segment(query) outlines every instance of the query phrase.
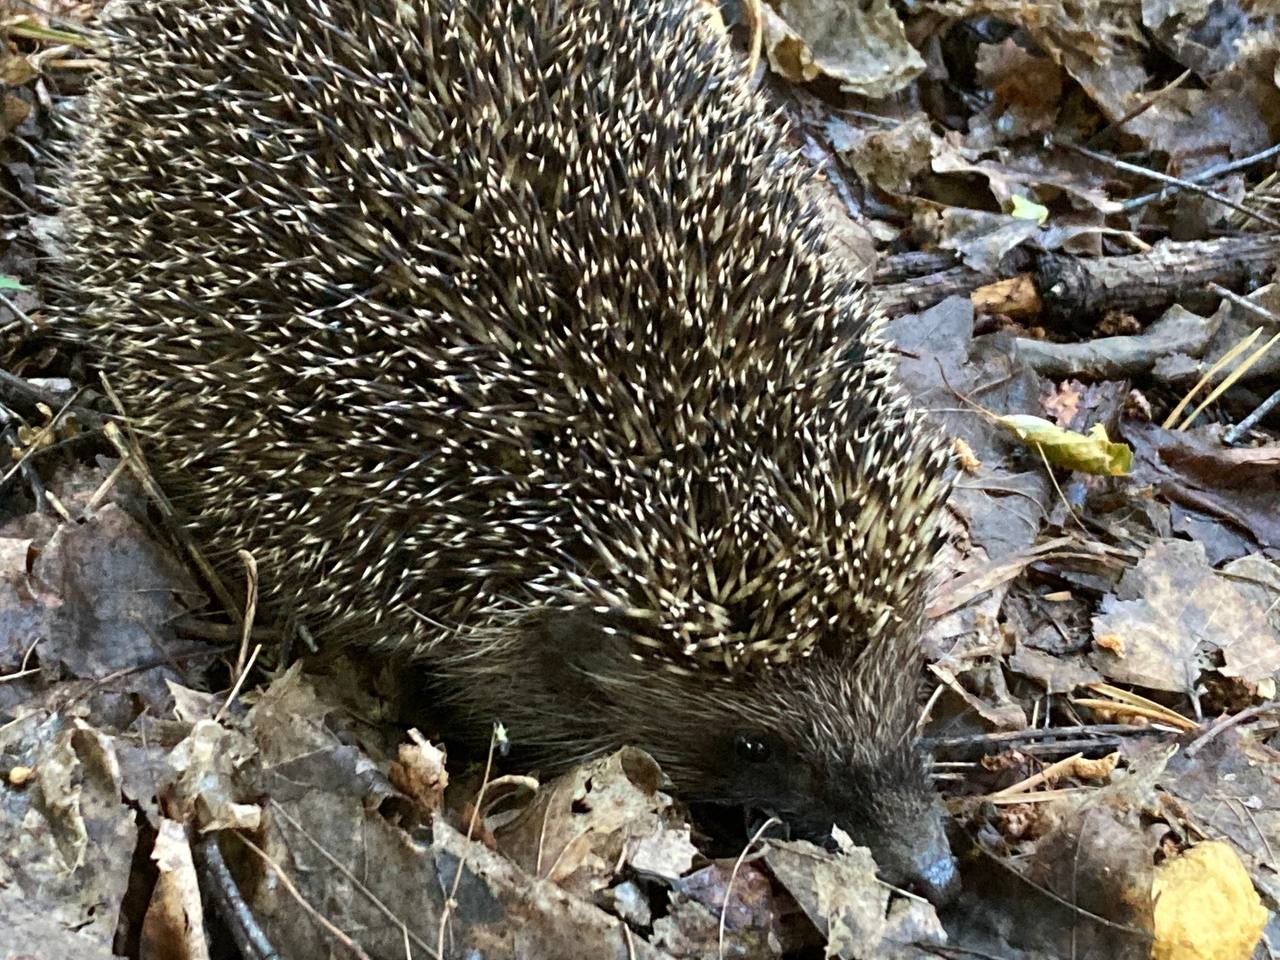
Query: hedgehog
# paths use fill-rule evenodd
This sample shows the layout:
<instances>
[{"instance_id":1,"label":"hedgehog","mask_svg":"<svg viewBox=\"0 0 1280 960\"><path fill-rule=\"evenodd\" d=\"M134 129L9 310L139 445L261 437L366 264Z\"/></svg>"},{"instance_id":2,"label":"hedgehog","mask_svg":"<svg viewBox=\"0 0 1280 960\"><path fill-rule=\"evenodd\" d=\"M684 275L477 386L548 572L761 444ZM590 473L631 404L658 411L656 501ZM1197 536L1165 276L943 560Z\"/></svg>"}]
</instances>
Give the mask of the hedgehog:
<instances>
[{"instance_id":1,"label":"hedgehog","mask_svg":"<svg viewBox=\"0 0 1280 960\"><path fill-rule=\"evenodd\" d=\"M653 754L682 798L777 815L799 836L829 838L836 826L872 851L884 879L944 902L959 882L917 731L923 596L939 539L948 475L945 448L895 381L895 357L864 279L830 249L811 181L786 120L752 84L701 0L122 0L103 23L113 51L88 100L88 121L65 184L68 241L58 316L113 383L165 491L214 566L232 575L245 548L260 567L259 617L306 628L317 641L413 658L445 692L463 730L483 737L498 720L533 762L551 770L629 744Z\"/></svg>"}]
</instances>

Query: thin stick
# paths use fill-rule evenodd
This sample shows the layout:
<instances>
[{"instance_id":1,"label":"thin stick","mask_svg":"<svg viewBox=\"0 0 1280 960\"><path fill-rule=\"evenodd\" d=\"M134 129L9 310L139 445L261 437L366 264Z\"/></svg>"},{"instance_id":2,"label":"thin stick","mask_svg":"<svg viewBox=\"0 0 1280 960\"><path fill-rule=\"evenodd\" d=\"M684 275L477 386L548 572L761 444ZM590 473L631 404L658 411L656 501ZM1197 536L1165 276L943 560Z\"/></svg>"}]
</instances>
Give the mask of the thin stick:
<instances>
[{"instance_id":1,"label":"thin stick","mask_svg":"<svg viewBox=\"0 0 1280 960\"><path fill-rule=\"evenodd\" d=\"M28 668L29 660L39 642L43 638L37 637L28 647L24 654L17 671L9 674L0 675L0 683L11 681L27 676L40 673L43 667Z\"/></svg>"},{"instance_id":2,"label":"thin stick","mask_svg":"<svg viewBox=\"0 0 1280 960\"><path fill-rule=\"evenodd\" d=\"M214 910L224 923L244 960L282 960L245 901L222 856L216 833L208 833L192 845L192 853L201 875L203 892L213 903Z\"/></svg>"},{"instance_id":3,"label":"thin stick","mask_svg":"<svg viewBox=\"0 0 1280 960\"><path fill-rule=\"evenodd\" d=\"M234 673L235 678L231 691L213 719L218 723L238 695L248 677L252 667L263 648L262 644L258 643L246 660L252 627L255 616L258 588L258 571L254 557L248 551L242 549L237 552L246 570L246 603L242 626L242 635Z\"/></svg>"},{"instance_id":4,"label":"thin stick","mask_svg":"<svg viewBox=\"0 0 1280 960\"><path fill-rule=\"evenodd\" d=\"M1245 433L1249 431L1275 408L1280 405L1280 389L1278 389L1251 413L1226 432L1223 437L1223 444L1230 446L1236 444Z\"/></svg>"},{"instance_id":5,"label":"thin stick","mask_svg":"<svg viewBox=\"0 0 1280 960\"><path fill-rule=\"evenodd\" d=\"M1193 73L1192 69L1188 69L1164 87L1145 98L1114 123L1107 124L1104 128L1089 138L1088 143L1092 145L1098 143L1105 137L1111 133L1147 111L1155 105L1162 99L1182 85Z\"/></svg>"},{"instance_id":6,"label":"thin stick","mask_svg":"<svg viewBox=\"0 0 1280 960\"><path fill-rule=\"evenodd\" d=\"M767 829L772 826L782 824L777 818L770 817L761 825L743 848L736 860L733 867L726 887L719 920L718 935L718 954L719 960L723 960L724 956L725 938L727 915L732 889L738 873L752 847L759 841Z\"/></svg>"},{"instance_id":7,"label":"thin stick","mask_svg":"<svg viewBox=\"0 0 1280 960\"><path fill-rule=\"evenodd\" d=\"M1280 330L1265 343L1260 346L1239 363L1231 372L1197 407L1192 413L1188 415L1178 429L1186 430L1205 408L1217 399L1232 386L1251 368L1276 344L1280 341Z\"/></svg>"},{"instance_id":8,"label":"thin stick","mask_svg":"<svg viewBox=\"0 0 1280 960\"><path fill-rule=\"evenodd\" d=\"M1244 206L1215 191L1193 182L1161 173L1148 168L1118 160L1076 144L1062 143L1061 145L1084 156L1119 170L1160 182L1174 185L1203 195L1230 209L1256 220L1274 229L1280 230L1280 221ZM1048 138L1052 143L1054 138Z\"/></svg>"},{"instance_id":9,"label":"thin stick","mask_svg":"<svg viewBox=\"0 0 1280 960\"><path fill-rule=\"evenodd\" d=\"M256 611L259 581L259 575L256 560L250 552L240 548L236 553L244 565L246 573L246 596L244 620L240 647L234 672L238 676L244 672L246 655Z\"/></svg>"},{"instance_id":10,"label":"thin stick","mask_svg":"<svg viewBox=\"0 0 1280 960\"><path fill-rule=\"evenodd\" d=\"M266 853L239 831L235 830L233 834L264 863L267 867L273 871L281 883L303 909L336 940L344 946L360 960L371 960L368 954L350 937L312 906L301 893L280 865L270 858Z\"/></svg>"},{"instance_id":11,"label":"thin stick","mask_svg":"<svg viewBox=\"0 0 1280 960\"><path fill-rule=\"evenodd\" d=\"M1132 935L1146 942L1152 942L1153 936L1147 931L1114 921L1086 909L1070 901L1024 874L1004 858L999 856L980 844L975 844L973 849L986 856L1015 877L1063 907L1077 914L1109 928Z\"/></svg>"},{"instance_id":12,"label":"thin stick","mask_svg":"<svg viewBox=\"0 0 1280 960\"><path fill-rule=\"evenodd\" d=\"M276 801L272 800L270 804L273 812L306 840L327 862L341 873L352 885L361 894L392 923L400 927L407 938L434 958L439 958L432 946L409 928L406 923L371 890L366 884L361 881L347 865L341 862L317 840L308 833L303 826Z\"/></svg>"},{"instance_id":13,"label":"thin stick","mask_svg":"<svg viewBox=\"0 0 1280 960\"><path fill-rule=\"evenodd\" d=\"M1229 728L1254 717L1280 709L1280 701L1274 700L1248 708L1228 717L1223 718L1218 721L1207 731L1195 740L1186 748L1185 753L1188 758L1193 757L1210 741Z\"/></svg>"},{"instance_id":14,"label":"thin stick","mask_svg":"<svg viewBox=\"0 0 1280 960\"><path fill-rule=\"evenodd\" d=\"M1088 531L1084 525L1056 479L1053 466L1048 459L1042 444L1036 442L1035 447L1043 462L1048 476L1060 500L1074 523L1086 535Z\"/></svg>"},{"instance_id":15,"label":"thin stick","mask_svg":"<svg viewBox=\"0 0 1280 960\"><path fill-rule=\"evenodd\" d=\"M1126 724L1091 724L1010 731L929 740L928 744L933 750L971 746L997 746L1029 740L1059 740L1087 736L1106 736L1117 735L1124 736L1147 735L1160 728L1152 727L1136 727ZM1167 732L1175 733L1179 730L1165 728Z\"/></svg>"},{"instance_id":16,"label":"thin stick","mask_svg":"<svg viewBox=\"0 0 1280 960\"><path fill-rule=\"evenodd\" d=\"M1230 301L1235 305L1253 314L1273 326L1280 326L1280 316L1257 303L1216 283L1209 283L1208 287L1213 293Z\"/></svg>"},{"instance_id":17,"label":"thin stick","mask_svg":"<svg viewBox=\"0 0 1280 960\"><path fill-rule=\"evenodd\" d=\"M1250 156L1238 160L1207 168L1185 179L1191 183L1200 184L1230 173L1247 168L1280 154L1280 143ZM1171 185L1161 190L1147 194L1122 202L1122 211L1128 212L1141 207L1155 200L1165 199L1181 191L1181 185Z\"/></svg>"},{"instance_id":18,"label":"thin stick","mask_svg":"<svg viewBox=\"0 0 1280 960\"><path fill-rule=\"evenodd\" d=\"M451 888L443 907L436 948L436 956L443 957L445 952L444 943L448 922L453 908L456 904L456 895L466 864L465 856L459 860ZM483 804L484 793L488 786L497 737L497 724L491 736L482 782L472 809L465 840L471 843L478 816Z\"/></svg>"},{"instance_id":19,"label":"thin stick","mask_svg":"<svg viewBox=\"0 0 1280 960\"><path fill-rule=\"evenodd\" d=\"M121 476L128 468L127 460L121 458L107 476L91 496L85 506L83 513L88 514L97 508L102 502Z\"/></svg>"},{"instance_id":20,"label":"thin stick","mask_svg":"<svg viewBox=\"0 0 1280 960\"><path fill-rule=\"evenodd\" d=\"M1199 392L1212 381L1213 376L1256 341L1263 331L1260 326L1236 343L1217 360L1201 377L1169 414L1161 425L1162 429L1172 430L1182 413Z\"/></svg>"}]
</instances>

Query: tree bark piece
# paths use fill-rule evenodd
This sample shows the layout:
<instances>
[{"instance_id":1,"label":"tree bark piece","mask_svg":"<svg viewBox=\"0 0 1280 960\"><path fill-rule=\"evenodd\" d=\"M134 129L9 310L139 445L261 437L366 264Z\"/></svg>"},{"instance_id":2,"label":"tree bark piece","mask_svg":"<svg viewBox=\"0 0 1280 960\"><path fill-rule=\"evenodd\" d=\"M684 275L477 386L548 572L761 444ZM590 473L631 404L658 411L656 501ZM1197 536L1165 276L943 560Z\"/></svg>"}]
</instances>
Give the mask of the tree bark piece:
<instances>
[{"instance_id":1,"label":"tree bark piece","mask_svg":"<svg viewBox=\"0 0 1280 960\"><path fill-rule=\"evenodd\" d=\"M1238 290L1252 282L1265 281L1280 261L1280 233L1244 235L1197 242L1166 242L1142 254L1097 258L1080 258L1058 253L1040 253L1029 270L1032 291L1023 284L1019 289L1036 294L1043 305L1042 320L1047 325L1066 325L1086 331L1094 318L1110 310L1131 312L1156 310L1195 295L1204 296L1210 282ZM954 294L969 295L978 310L1023 313L1035 306L1036 296L1022 296L1011 306L1005 289L978 294L981 287L1014 277L1025 261L1008 256L998 275L955 265L923 276L907 276L916 268L924 268L946 261L921 255L910 259L899 257L889 258L877 273L876 295L890 317L923 310Z\"/></svg>"}]
</instances>

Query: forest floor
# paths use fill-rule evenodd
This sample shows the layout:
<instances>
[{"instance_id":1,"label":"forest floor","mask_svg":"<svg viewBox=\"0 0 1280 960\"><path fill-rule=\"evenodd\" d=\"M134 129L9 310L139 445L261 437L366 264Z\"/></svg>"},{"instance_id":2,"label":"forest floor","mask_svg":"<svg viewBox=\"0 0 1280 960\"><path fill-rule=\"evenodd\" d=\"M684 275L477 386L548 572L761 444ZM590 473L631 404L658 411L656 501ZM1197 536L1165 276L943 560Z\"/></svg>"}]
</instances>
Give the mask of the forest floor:
<instances>
[{"instance_id":1,"label":"forest floor","mask_svg":"<svg viewBox=\"0 0 1280 960\"><path fill-rule=\"evenodd\" d=\"M958 902L941 911L878 882L869 855L745 832L735 853L707 840L712 829L662 789L662 773L645 753L627 749L545 782L488 754L444 756L451 732L417 721L404 670L343 655L302 666L274 662L274 628L221 601L172 524L96 375L48 331L48 282L59 251L55 131L104 62L92 3L0 7L0 432L13 457L0 475L0 958L529 956L536 957L1147 957L1230 960L1280 955L1280 697L1280 34L1274 14L1240 1L842 3L832 0L724 3L725 20L745 71L786 109L838 248L870 275L901 357L899 377L954 441L959 473L928 613L927 702L920 706L965 883Z\"/></svg>"}]
</instances>

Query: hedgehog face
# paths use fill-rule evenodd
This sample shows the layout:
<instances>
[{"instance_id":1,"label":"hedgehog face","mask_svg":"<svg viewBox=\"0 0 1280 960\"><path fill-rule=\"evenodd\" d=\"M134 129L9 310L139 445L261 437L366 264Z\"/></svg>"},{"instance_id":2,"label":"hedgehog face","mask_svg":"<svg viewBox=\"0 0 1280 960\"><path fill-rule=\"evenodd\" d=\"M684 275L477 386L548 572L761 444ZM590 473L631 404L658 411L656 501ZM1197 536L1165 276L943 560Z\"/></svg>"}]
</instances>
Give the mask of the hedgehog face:
<instances>
[{"instance_id":1,"label":"hedgehog face","mask_svg":"<svg viewBox=\"0 0 1280 960\"><path fill-rule=\"evenodd\" d=\"M819 655L757 676L709 685L704 676L629 656L624 643L615 649L629 662L593 663L597 699L612 734L652 753L686 799L737 806L779 817L795 835L818 842L828 841L835 826L872 851L882 878L942 904L957 892L958 876L943 828L943 809L928 777L929 759L915 740L914 664L885 669L883 659ZM597 657L603 648L592 644Z\"/></svg>"},{"instance_id":2,"label":"hedgehog face","mask_svg":"<svg viewBox=\"0 0 1280 960\"><path fill-rule=\"evenodd\" d=\"M941 904L950 900L958 890L958 874L943 827L943 808L928 776L929 758L918 746L906 740L893 743L876 742L881 738L854 730L849 717L807 715L808 705L792 701L789 712L776 716L768 727L750 723L718 736L711 752L700 761L705 769L717 767L722 771L718 793L722 799L773 814L784 821L794 835L820 843L830 840L834 826L846 832L856 844L870 848L883 879Z\"/></svg>"},{"instance_id":3,"label":"hedgehog face","mask_svg":"<svg viewBox=\"0 0 1280 960\"><path fill-rule=\"evenodd\" d=\"M893 885L908 889L941 906L952 899L960 888L957 868L944 829L944 810L928 776L929 758L918 748L908 745L880 756L863 755L845 763L829 767L818 789L807 803L785 817L794 834L819 842L827 840L834 825L847 833L856 844L870 848L882 878ZM822 764L825 758L810 755L811 763Z\"/></svg>"}]
</instances>

